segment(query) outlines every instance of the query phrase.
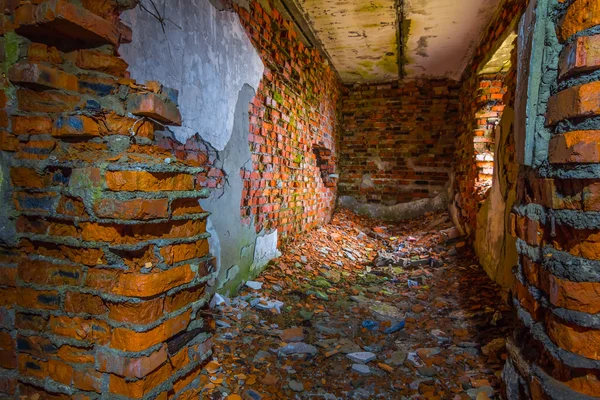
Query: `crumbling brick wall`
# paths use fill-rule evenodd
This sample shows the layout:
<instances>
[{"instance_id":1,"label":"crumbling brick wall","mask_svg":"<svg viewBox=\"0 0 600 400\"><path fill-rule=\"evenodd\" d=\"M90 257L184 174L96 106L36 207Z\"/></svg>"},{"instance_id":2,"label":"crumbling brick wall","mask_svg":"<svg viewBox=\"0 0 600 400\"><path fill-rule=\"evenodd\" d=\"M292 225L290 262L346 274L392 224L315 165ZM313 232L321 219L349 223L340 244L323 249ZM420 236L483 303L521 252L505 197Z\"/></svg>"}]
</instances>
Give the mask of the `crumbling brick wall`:
<instances>
[{"instance_id":1,"label":"crumbling brick wall","mask_svg":"<svg viewBox=\"0 0 600 400\"><path fill-rule=\"evenodd\" d=\"M420 79L383 84L345 86L343 94L343 122L344 130L341 142L340 159L341 172L339 186L340 195L352 196L365 202L393 205L435 196L446 189L453 160L455 134L458 128L458 83L444 79Z\"/></svg>"},{"instance_id":2,"label":"crumbling brick wall","mask_svg":"<svg viewBox=\"0 0 600 400\"><path fill-rule=\"evenodd\" d=\"M569 1L550 1L550 19L544 43L544 67L540 86L549 99L542 97L539 104L546 108L545 123L536 126L535 147L546 152L544 160L532 167L522 167L519 180L518 203L513 215L520 261L515 273L514 303L519 317L519 326L508 343L509 359L504 374L509 399L534 398L596 398L600 392L600 325L598 318L600 306L600 102L600 2L593 0L573 0ZM541 141L549 136L549 142Z\"/></svg>"},{"instance_id":3,"label":"crumbling brick wall","mask_svg":"<svg viewBox=\"0 0 600 400\"><path fill-rule=\"evenodd\" d=\"M336 195L336 169L338 132L339 128L337 112L340 95L340 86L337 76L316 48L308 48L300 41L293 22L285 20L272 3L250 1L249 11L236 5L236 9L252 43L259 53L265 66L265 72L255 97L249 108L250 120L249 140L252 154L251 164L241 171L244 182L241 209L242 217L246 223L254 222L256 231L278 229L280 239L302 232L329 221L335 205Z\"/></svg>"},{"instance_id":4,"label":"crumbling brick wall","mask_svg":"<svg viewBox=\"0 0 600 400\"><path fill-rule=\"evenodd\" d=\"M505 0L500 6L493 19L483 34L472 58L461 77L460 94L460 117L459 130L456 136L456 145L454 157L455 193L455 198L450 200L452 205L456 210L461 227L472 236L476 232L477 213L482 197L476 189L479 179L480 167L490 167L485 164L477 165L480 161L477 157L481 150L485 150L485 144L491 140L480 127L485 121L479 121L478 114L484 104L495 102L501 103L503 94L507 90L498 83L503 79L491 79L489 87L481 87L482 77L477 73L486 61L493 48L505 34L512 25L516 18L520 16L525 8L527 2L522 0ZM504 104L494 104L495 108L490 109L495 113L504 110ZM499 93L492 93L492 89L502 87Z\"/></svg>"},{"instance_id":5,"label":"crumbling brick wall","mask_svg":"<svg viewBox=\"0 0 600 400\"><path fill-rule=\"evenodd\" d=\"M2 195L12 197L12 204L3 204L2 216L6 222L1 237L0 272L0 392L12 397L38 394L40 398L166 398L186 392L193 393L201 367L211 351L211 321L201 312L206 300L204 288L213 271L205 229L206 213L198 206L198 200L208 195L206 182L214 178L203 163L207 160L199 151L183 154L160 147L160 131L181 123L177 102L177 93L154 82L140 84L128 78L127 64L117 56L118 45L128 40L131 30L119 22L119 2L49 0L30 2L5 2L1 43L3 52L2 111L0 122L0 161L3 173Z\"/></svg>"}]
</instances>

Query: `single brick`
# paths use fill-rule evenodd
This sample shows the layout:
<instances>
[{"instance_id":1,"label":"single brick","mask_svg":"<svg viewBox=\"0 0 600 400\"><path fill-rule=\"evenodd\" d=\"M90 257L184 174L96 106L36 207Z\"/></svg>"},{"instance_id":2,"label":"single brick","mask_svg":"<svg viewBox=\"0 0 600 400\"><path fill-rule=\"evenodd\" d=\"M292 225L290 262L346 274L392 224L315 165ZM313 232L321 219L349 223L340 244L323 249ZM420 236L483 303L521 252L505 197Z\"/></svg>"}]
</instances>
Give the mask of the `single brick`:
<instances>
[{"instance_id":1,"label":"single brick","mask_svg":"<svg viewBox=\"0 0 600 400\"><path fill-rule=\"evenodd\" d=\"M107 344L110 340L111 330L109 326L104 322L99 320L80 317L70 317L62 315L64 316L50 316L49 327L53 333L58 335L101 345Z\"/></svg>"},{"instance_id":2,"label":"single brick","mask_svg":"<svg viewBox=\"0 0 600 400\"><path fill-rule=\"evenodd\" d=\"M40 64L28 63L14 64L9 70L8 75L10 81L14 83L29 86L36 88L46 88L73 91L77 91L78 87L78 81L76 76L54 68Z\"/></svg>"},{"instance_id":3,"label":"single brick","mask_svg":"<svg viewBox=\"0 0 600 400\"><path fill-rule=\"evenodd\" d=\"M557 318L553 316L549 316L546 325L548 335L554 343L563 349L576 354L595 360L600 360L600 330L579 327L568 325Z\"/></svg>"},{"instance_id":4,"label":"single brick","mask_svg":"<svg viewBox=\"0 0 600 400\"><path fill-rule=\"evenodd\" d=\"M201 240L197 242L166 246L159 251L161 255L167 264L172 264L191 259L203 257L208 254L209 249L208 240Z\"/></svg>"},{"instance_id":5,"label":"single brick","mask_svg":"<svg viewBox=\"0 0 600 400\"><path fill-rule=\"evenodd\" d=\"M148 300L135 302L133 301L113 303L113 302L108 303L109 313L109 318L116 321L123 322L133 323L141 325L146 325L156 321L163 316L163 298L157 298Z\"/></svg>"},{"instance_id":6,"label":"single brick","mask_svg":"<svg viewBox=\"0 0 600 400\"><path fill-rule=\"evenodd\" d=\"M553 136L550 141L549 148L549 161L556 164L569 163L596 163L600 162L600 131L573 131L567 133Z\"/></svg>"},{"instance_id":7,"label":"single brick","mask_svg":"<svg viewBox=\"0 0 600 400\"><path fill-rule=\"evenodd\" d=\"M26 308L55 310L59 308L60 304L60 297L58 291L41 290L37 290L29 288L19 288L17 304L22 307Z\"/></svg>"},{"instance_id":8,"label":"single brick","mask_svg":"<svg viewBox=\"0 0 600 400\"><path fill-rule=\"evenodd\" d=\"M52 132L52 136L59 137L93 137L101 135L101 129L99 123L95 120L89 117L81 115L73 115L71 116L61 116L55 121Z\"/></svg>"},{"instance_id":9,"label":"single brick","mask_svg":"<svg viewBox=\"0 0 600 400\"><path fill-rule=\"evenodd\" d=\"M143 171L106 171L106 184L108 189L114 191L143 191L147 192L160 191L189 191L194 190L194 176L187 174L165 173L155 173Z\"/></svg>"},{"instance_id":10,"label":"single brick","mask_svg":"<svg viewBox=\"0 0 600 400\"><path fill-rule=\"evenodd\" d=\"M558 28L559 35L559 39L563 42L580 31L593 27L600 24L600 3L596 0L575 0L569 7L566 14L561 21Z\"/></svg>"},{"instance_id":11,"label":"single brick","mask_svg":"<svg viewBox=\"0 0 600 400\"><path fill-rule=\"evenodd\" d=\"M50 134L52 130L53 122L51 118L43 116L12 116L12 133L16 135L27 135L46 134Z\"/></svg>"},{"instance_id":12,"label":"single brick","mask_svg":"<svg viewBox=\"0 0 600 400\"><path fill-rule=\"evenodd\" d=\"M170 319L158 326L146 332L138 332L125 328L115 328L112 334L111 347L123 351L142 351L157 344L165 341L180 332L186 329L190 321L192 309L178 316Z\"/></svg>"},{"instance_id":13,"label":"single brick","mask_svg":"<svg viewBox=\"0 0 600 400\"><path fill-rule=\"evenodd\" d=\"M108 313L108 308L100 297L92 294L68 291L65 295L64 306L63 305L65 311L71 313L84 313L94 315L100 315Z\"/></svg>"},{"instance_id":14,"label":"single brick","mask_svg":"<svg viewBox=\"0 0 600 400\"><path fill-rule=\"evenodd\" d=\"M80 50L74 53L75 57L75 64L80 68L87 70L92 70L101 72L120 77L128 77L127 69L128 65L124 60L119 57L93 50Z\"/></svg>"},{"instance_id":15,"label":"single brick","mask_svg":"<svg viewBox=\"0 0 600 400\"><path fill-rule=\"evenodd\" d=\"M83 275L82 267L65 264L55 264L45 261L26 259L19 261L18 272L19 278L25 282L30 283L34 283L42 285L53 285L57 286L64 285L77 285L81 282Z\"/></svg>"},{"instance_id":16,"label":"single brick","mask_svg":"<svg viewBox=\"0 0 600 400\"><path fill-rule=\"evenodd\" d=\"M554 306L571 310L594 314L600 313L600 302L597 300L600 299L600 283L588 282L574 282L566 280L547 274L546 280L548 281L548 292L550 301Z\"/></svg>"},{"instance_id":17,"label":"single brick","mask_svg":"<svg viewBox=\"0 0 600 400\"><path fill-rule=\"evenodd\" d=\"M141 378L145 377L167 361L168 357L166 346L164 346L147 356L132 358L122 356L106 352L99 352L98 357L99 371L111 373L127 378Z\"/></svg>"},{"instance_id":18,"label":"single brick","mask_svg":"<svg viewBox=\"0 0 600 400\"><path fill-rule=\"evenodd\" d=\"M131 37L131 31L122 25L115 25L80 6L66 0L48 0L36 6L25 4L17 9L15 15L15 30L21 35L41 41L47 37L54 38L59 37L79 43L83 47L97 47L105 44L118 45L121 41L126 42Z\"/></svg>"},{"instance_id":19,"label":"single brick","mask_svg":"<svg viewBox=\"0 0 600 400\"><path fill-rule=\"evenodd\" d=\"M591 72L600 68L600 35L580 37L565 48L561 54L559 65L559 78L563 78L580 73Z\"/></svg>"},{"instance_id":20,"label":"single brick","mask_svg":"<svg viewBox=\"0 0 600 400\"><path fill-rule=\"evenodd\" d=\"M101 218L120 219L143 220L150 220L168 217L168 199L137 199L129 200L107 199L102 199L94 205L94 210L97 216Z\"/></svg>"},{"instance_id":21,"label":"single brick","mask_svg":"<svg viewBox=\"0 0 600 400\"><path fill-rule=\"evenodd\" d=\"M553 125L564 119L591 116L595 116L600 114L600 96L597 95L600 91L600 81L593 82L573 87L564 90L551 97L548 103L548 109L546 117L548 125Z\"/></svg>"},{"instance_id":22,"label":"single brick","mask_svg":"<svg viewBox=\"0 0 600 400\"><path fill-rule=\"evenodd\" d=\"M160 96L154 93L143 93L145 94L130 95L127 104L127 110L134 115L149 117L166 124L180 126L182 122L180 113L177 104L170 101L163 100Z\"/></svg>"},{"instance_id":23,"label":"single brick","mask_svg":"<svg viewBox=\"0 0 600 400\"><path fill-rule=\"evenodd\" d=\"M135 380L127 379L114 375L110 375L109 388L110 393L116 394L130 398L141 398L157 386L171 377L173 372L170 362L165 364L150 374L145 379ZM157 399L163 400L160 396Z\"/></svg>"},{"instance_id":24,"label":"single brick","mask_svg":"<svg viewBox=\"0 0 600 400\"><path fill-rule=\"evenodd\" d=\"M93 364L95 361L94 353L93 350L82 348L77 347L66 344L60 347L57 352L57 356L62 360L70 363L81 364Z\"/></svg>"},{"instance_id":25,"label":"single brick","mask_svg":"<svg viewBox=\"0 0 600 400\"><path fill-rule=\"evenodd\" d=\"M80 97L76 95L72 95L55 91L35 91L23 88L17 89L17 97L19 110L29 112L52 113L56 113L73 111L80 101Z\"/></svg>"},{"instance_id":26,"label":"single brick","mask_svg":"<svg viewBox=\"0 0 600 400\"><path fill-rule=\"evenodd\" d=\"M172 269L144 274L138 273L126 273L122 271L105 269L89 269L86 281L86 286L108 293L125 296L136 297L151 297L165 292L175 287L190 283L196 276L189 265L184 265Z\"/></svg>"}]
</instances>

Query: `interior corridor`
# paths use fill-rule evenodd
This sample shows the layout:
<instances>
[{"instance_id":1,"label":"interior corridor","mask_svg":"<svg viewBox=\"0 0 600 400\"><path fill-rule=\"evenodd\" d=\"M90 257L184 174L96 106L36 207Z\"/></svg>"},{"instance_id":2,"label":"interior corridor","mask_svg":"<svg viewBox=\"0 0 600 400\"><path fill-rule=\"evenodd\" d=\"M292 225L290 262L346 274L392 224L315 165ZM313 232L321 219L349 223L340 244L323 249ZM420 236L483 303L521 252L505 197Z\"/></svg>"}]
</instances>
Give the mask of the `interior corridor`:
<instances>
[{"instance_id":1,"label":"interior corridor","mask_svg":"<svg viewBox=\"0 0 600 400\"><path fill-rule=\"evenodd\" d=\"M466 399L600 399L600 0L0 0L0 399L231 399Z\"/></svg>"}]
</instances>

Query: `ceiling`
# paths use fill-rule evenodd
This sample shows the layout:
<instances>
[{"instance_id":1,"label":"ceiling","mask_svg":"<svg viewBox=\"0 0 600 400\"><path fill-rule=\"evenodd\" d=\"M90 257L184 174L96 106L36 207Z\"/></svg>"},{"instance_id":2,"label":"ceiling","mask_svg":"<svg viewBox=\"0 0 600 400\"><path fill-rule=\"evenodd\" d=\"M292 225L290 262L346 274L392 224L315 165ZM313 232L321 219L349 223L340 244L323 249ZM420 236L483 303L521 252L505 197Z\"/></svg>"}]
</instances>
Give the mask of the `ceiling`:
<instances>
[{"instance_id":1,"label":"ceiling","mask_svg":"<svg viewBox=\"0 0 600 400\"><path fill-rule=\"evenodd\" d=\"M425 77L445 77L459 79L470 58L482 32L491 19L501 0L287 0L288 4L293 3L303 18L303 22L317 39L319 45L329 58L345 83L390 81L402 76L410 78ZM403 68L399 72L398 59L402 60Z\"/></svg>"}]
</instances>

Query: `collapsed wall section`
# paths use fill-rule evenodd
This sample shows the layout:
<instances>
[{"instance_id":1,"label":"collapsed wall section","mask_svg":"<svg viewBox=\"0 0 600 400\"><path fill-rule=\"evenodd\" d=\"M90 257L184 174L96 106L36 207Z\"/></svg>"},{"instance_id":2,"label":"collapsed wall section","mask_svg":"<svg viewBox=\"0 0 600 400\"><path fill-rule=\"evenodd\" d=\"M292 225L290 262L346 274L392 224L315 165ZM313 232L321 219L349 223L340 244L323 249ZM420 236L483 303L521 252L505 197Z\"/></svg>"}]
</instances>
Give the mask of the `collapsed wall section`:
<instances>
[{"instance_id":1,"label":"collapsed wall section","mask_svg":"<svg viewBox=\"0 0 600 400\"><path fill-rule=\"evenodd\" d=\"M392 83L348 86L344 88L342 107L344 128L340 150L340 163L341 171L339 185L340 203L375 217L394 219L409 219L437 209L444 209L447 205L447 191L449 186L454 150L454 140L458 125L458 83L444 79L419 79Z\"/></svg>"},{"instance_id":2,"label":"collapsed wall section","mask_svg":"<svg viewBox=\"0 0 600 400\"><path fill-rule=\"evenodd\" d=\"M0 236L0 392L8 396L62 399L73 398L170 398L194 391L202 365L211 353L212 322L201 310L206 302L205 286L214 274L214 260L209 254L206 214L198 202L210 194L204 183L214 178L199 157L186 159L159 146L160 131L182 124L177 92L153 81L142 84L128 78L127 65L117 54L118 45L131 39L131 30L119 21L122 2L48 0L32 2L4 2L1 43L3 80L1 93L0 144L1 195L4 200L0 218L3 226Z\"/></svg>"},{"instance_id":3,"label":"collapsed wall section","mask_svg":"<svg viewBox=\"0 0 600 400\"><path fill-rule=\"evenodd\" d=\"M533 89L539 92L540 101L533 105L538 111L538 115L528 115L533 135L524 140L533 144L525 150L530 152L531 165L521 167L518 188L518 202L513 214L513 233L517 238L519 264L515 271L514 303L519 317L519 325L507 345L510 355L503 374L509 399L537 398L542 399L592 399L600 393L600 229L600 77L600 3L594 0L550 1L538 0L535 12L525 25L539 27L540 37L534 37L533 53L543 55L542 68L531 71L532 82L539 82Z\"/></svg>"}]
</instances>

